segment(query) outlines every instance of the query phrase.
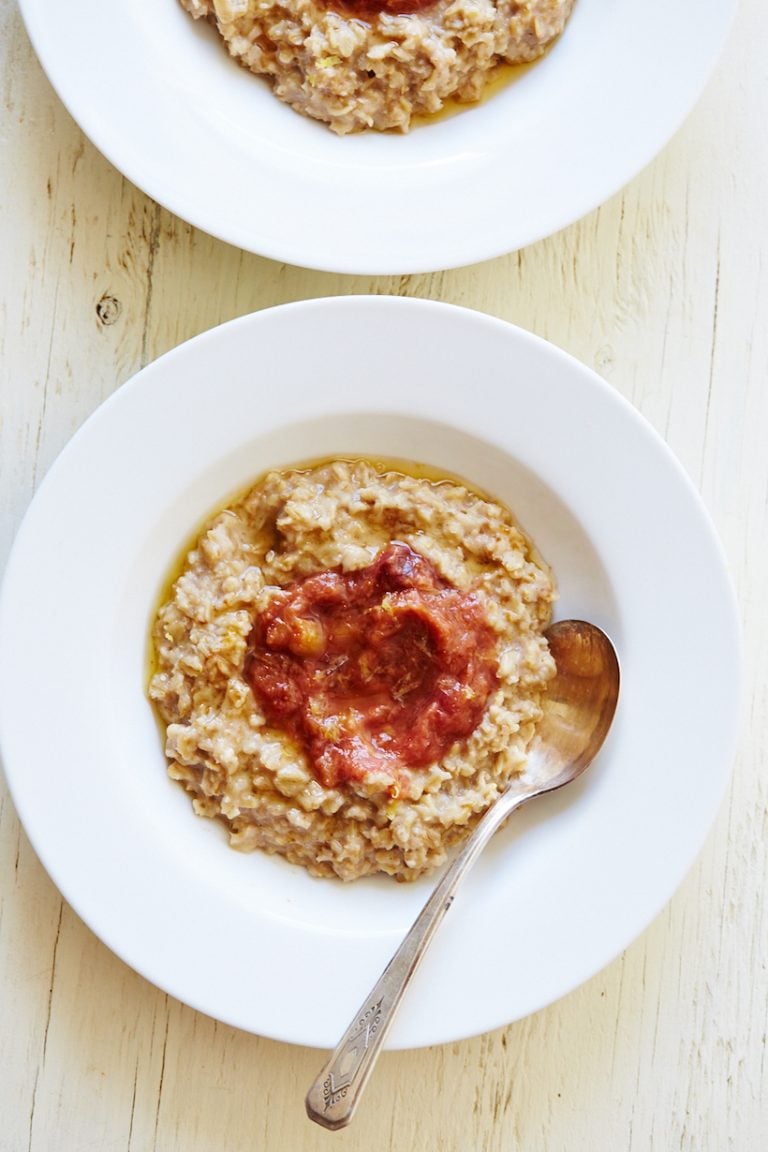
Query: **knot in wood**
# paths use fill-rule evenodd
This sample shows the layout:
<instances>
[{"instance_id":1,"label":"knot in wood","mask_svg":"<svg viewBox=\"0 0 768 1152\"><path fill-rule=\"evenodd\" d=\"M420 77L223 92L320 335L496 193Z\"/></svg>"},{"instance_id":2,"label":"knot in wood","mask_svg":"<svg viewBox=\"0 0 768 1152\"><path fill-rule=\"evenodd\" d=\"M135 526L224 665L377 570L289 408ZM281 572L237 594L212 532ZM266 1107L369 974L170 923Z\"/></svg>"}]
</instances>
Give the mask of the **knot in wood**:
<instances>
[{"instance_id":1,"label":"knot in wood","mask_svg":"<svg viewBox=\"0 0 768 1152\"><path fill-rule=\"evenodd\" d=\"M100 322L105 326L109 326L115 323L119 317L122 309L120 301L114 296L106 292L99 300L96 305L96 312Z\"/></svg>"}]
</instances>

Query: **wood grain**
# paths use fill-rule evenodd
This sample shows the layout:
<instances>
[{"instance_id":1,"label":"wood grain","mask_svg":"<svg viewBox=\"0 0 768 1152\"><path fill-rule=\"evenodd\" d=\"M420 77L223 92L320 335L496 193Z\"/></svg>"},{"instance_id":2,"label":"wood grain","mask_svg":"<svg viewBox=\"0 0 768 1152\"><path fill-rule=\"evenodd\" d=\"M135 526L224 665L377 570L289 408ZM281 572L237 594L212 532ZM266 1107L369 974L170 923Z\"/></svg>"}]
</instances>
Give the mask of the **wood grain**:
<instances>
[{"instance_id":1,"label":"wood grain","mask_svg":"<svg viewBox=\"0 0 768 1152\"><path fill-rule=\"evenodd\" d=\"M744 0L727 51L695 112L662 154L619 195L575 226L519 253L461 270L419 276L364 278L310 272L241 253L183 224L130 185L91 147L60 104L31 52L15 3L0 0L0 46L3 116L0 132L0 565L35 487L80 422L140 366L195 333L254 309L301 298L355 292L431 297L470 306L532 329L592 365L648 418L678 456L712 513L734 576L744 620L747 680L741 746L731 788L704 851L679 891L644 934L603 972L552 1007L501 1031L444 1047L384 1056L353 1127L334 1136L311 1127L303 1115L303 1092L320 1064L320 1053L246 1035L197 1014L150 986L109 952L64 904L27 843L3 784L0 791L0 1152L251 1152L255 1149L402 1149L574 1152L757 1152L768 1145L766 1034L767 1003L768 681L765 593L768 582L768 147L768 82L764 61L768 16L762 0Z\"/></svg>"}]
</instances>

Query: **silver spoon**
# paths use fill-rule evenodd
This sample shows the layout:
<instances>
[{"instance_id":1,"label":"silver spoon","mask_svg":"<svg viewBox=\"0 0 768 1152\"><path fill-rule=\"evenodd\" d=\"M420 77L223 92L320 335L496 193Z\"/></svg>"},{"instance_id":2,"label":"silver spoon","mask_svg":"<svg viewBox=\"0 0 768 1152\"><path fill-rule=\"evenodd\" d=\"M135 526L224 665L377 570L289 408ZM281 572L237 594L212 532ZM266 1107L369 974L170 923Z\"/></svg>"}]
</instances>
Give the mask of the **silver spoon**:
<instances>
[{"instance_id":1,"label":"silver spoon","mask_svg":"<svg viewBox=\"0 0 768 1152\"><path fill-rule=\"evenodd\" d=\"M612 722L618 699L620 674L617 656L609 638L593 624L571 620L552 625L546 635L558 670L544 697L543 710L529 754L525 778L514 780L482 817L437 886L307 1094L306 1107L309 1118L332 1131L346 1126L351 1120L395 1016L405 990L437 928L451 904L460 882L499 826L516 809L533 798L559 788L578 777L592 761L602 745Z\"/></svg>"}]
</instances>

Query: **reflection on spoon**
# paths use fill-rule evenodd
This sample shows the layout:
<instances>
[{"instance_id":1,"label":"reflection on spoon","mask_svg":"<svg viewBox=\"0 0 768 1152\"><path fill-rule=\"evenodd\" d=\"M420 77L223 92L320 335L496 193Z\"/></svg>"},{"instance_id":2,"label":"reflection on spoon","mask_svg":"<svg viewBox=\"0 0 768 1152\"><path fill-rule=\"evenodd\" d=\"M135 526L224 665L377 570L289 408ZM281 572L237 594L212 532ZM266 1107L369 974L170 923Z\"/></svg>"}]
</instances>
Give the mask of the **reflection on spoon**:
<instances>
[{"instance_id":1,"label":"reflection on spoon","mask_svg":"<svg viewBox=\"0 0 768 1152\"><path fill-rule=\"evenodd\" d=\"M618 659L609 638L593 624L570 620L552 625L546 635L558 670L542 703L543 710L529 754L525 778L514 780L483 816L455 858L313 1084L305 1098L309 1118L332 1131L346 1126L351 1120L407 986L437 928L451 904L461 880L499 826L516 809L533 798L559 788L577 778L595 758L610 728L618 700L620 676Z\"/></svg>"}]
</instances>

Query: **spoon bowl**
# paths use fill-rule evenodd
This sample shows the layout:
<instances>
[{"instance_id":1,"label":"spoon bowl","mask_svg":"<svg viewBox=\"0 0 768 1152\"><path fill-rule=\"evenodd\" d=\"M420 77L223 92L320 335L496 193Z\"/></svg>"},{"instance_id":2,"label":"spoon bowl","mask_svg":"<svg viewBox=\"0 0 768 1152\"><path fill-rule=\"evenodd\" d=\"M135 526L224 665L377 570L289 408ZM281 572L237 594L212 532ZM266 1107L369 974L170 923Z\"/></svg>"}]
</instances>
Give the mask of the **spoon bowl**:
<instances>
[{"instance_id":1,"label":"spoon bowl","mask_svg":"<svg viewBox=\"0 0 768 1152\"><path fill-rule=\"evenodd\" d=\"M357 1013L307 1094L306 1107L309 1118L332 1131L346 1126L351 1120L406 989L435 932L452 903L459 884L492 836L516 808L536 797L559 788L580 776L598 753L611 726L618 700L620 679L619 661L611 641L598 627L583 621L569 620L553 624L546 633L557 671L542 702L543 715L538 723L523 775L513 779L481 818L442 877L408 933Z\"/></svg>"},{"instance_id":2,"label":"spoon bowl","mask_svg":"<svg viewBox=\"0 0 768 1152\"><path fill-rule=\"evenodd\" d=\"M613 645L604 632L595 626L582 621L567 620L551 625L546 634L558 673L549 685L543 704L543 716L538 722L533 742L529 750L525 778L536 786L537 791L551 791L577 778L590 764L603 744L612 723L618 699L620 679L619 663Z\"/></svg>"}]
</instances>

